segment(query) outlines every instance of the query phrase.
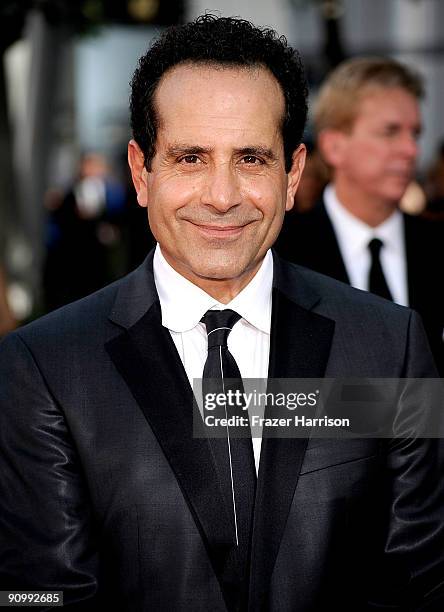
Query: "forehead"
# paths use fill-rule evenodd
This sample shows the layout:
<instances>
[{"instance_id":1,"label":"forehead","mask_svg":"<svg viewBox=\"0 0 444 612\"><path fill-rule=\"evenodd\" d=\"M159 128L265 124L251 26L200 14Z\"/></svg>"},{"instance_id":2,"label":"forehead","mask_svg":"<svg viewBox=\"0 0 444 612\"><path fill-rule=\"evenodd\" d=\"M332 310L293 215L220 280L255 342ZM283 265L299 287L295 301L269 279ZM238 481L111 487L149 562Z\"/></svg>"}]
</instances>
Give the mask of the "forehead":
<instances>
[{"instance_id":1,"label":"forehead","mask_svg":"<svg viewBox=\"0 0 444 612\"><path fill-rule=\"evenodd\" d=\"M228 67L216 65L196 64L183 64L170 69L162 78L155 92L154 101L160 131L165 130L188 131L195 130L220 133L245 130L280 131L285 110L284 96L280 84L268 69L262 66L246 67Z\"/></svg>"},{"instance_id":2,"label":"forehead","mask_svg":"<svg viewBox=\"0 0 444 612\"><path fill-rule=\"evenodd\" d=\"M401 87L389 87L373 86L363 89L360 93L356 106L354 120L355 125L359 122L390 122L403 123L411 125L419 125L420 121L420 111L418 99L411 93L407 90Z\"/></svg>"}]
</instances>

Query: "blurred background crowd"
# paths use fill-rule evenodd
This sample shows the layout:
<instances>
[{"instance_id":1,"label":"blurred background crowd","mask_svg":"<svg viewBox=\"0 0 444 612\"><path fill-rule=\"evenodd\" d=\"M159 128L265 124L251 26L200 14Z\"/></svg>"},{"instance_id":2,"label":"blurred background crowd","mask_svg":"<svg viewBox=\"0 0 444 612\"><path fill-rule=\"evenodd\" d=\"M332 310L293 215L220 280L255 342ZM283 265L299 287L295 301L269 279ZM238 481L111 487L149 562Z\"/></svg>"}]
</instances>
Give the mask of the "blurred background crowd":
<instances>
[{"instance_id":1,"label":"blurred background crowd","mask_svg":"<svg viewBox=\"0 0 444 612\"><path fill-rule=\"evenodd\" d=\"M313 104L322 83L338 64L351 57L374 55L399 59L423 76L426 94L421 103L423 128L416 161L416 175L400 202L400 210L430 219L438 228L444 219L444 45L444 2L437 0L181 0L2 0L0 11L0 313L0 336L18 325L102 287L137 266L154 243L146 218L146 211L138 208L127 168L126 147L130 135L128 113L129 82L138 58L164 26L189 20L208 10L223 15L236 15L278 30L299 50L305 65ZM295 206L299 212L312 210L332 175L317 147L311 118L305 138L310 154ZM442 275L435 282L442 285Z\"/></svg>"}]
</instances>

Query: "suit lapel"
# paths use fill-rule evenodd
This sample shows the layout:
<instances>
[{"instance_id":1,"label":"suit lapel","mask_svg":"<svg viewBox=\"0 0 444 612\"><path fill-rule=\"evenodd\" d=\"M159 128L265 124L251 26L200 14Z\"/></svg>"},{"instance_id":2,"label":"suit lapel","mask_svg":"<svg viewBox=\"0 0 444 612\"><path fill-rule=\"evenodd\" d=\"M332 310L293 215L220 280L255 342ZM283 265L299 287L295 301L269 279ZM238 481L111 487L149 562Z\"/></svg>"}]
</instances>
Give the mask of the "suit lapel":
<instances>
[{"instance_id":1,"label":"suit lapel","mask_svg":"<svg viewBox=\"0 0 444 612\"><path fill-rule=\"evenodd\" d=\"M321 247L319 247L319 252L322 259L322 266L316 269L321 272L345 283L350 284L350 282L340 250L336 235L334 231L333 225L322 200L313 210L312 215L314 229L321 241Z\"/></svg>"},{"instance_id":2,"label":"suit lapel","mask_svg":"<svg viewBox=\"0 0 444 612\"><path fill-rule=\"evenodd\" d=\"M416 249L412 239L412 228L409 222L411 220L404 215L403 214L404 224L404 236L406 253L407 273L408 297L410 307L417 308L415 292L411 289L416 285L418 280L417 275L416 262L421 251L417 248Z\"/></svg>"},{"instance_id":3,"label":"suit lapel","mask_svg":"<svg viewBox=\"0 0 444 612\"><path fill-rule=\"evenodd\" d=\"M298 479L308 440L304 439L279 438L267 438L263 436L253 533L250 596L250 610L263 610L265 598L284 531ZM312 304L317 301L314 295L297 295L298 305L286 292L286 283L276 266L277 286L274 290L271 334L269 378L322 378L326 369L334 328L334 322L303 307L299 303Z\"/></svg>"},{"instance_id":4,"label":"suit lapel","mask_svg":"<svg viewBox=\"0 0 444 612\"><path fill-rule=\"evenodd\" d=\"M430 261L423 257L423 250L428 248L427 242L423 238L417 224L419 220L403 214L404 224L404 233L406 254L407 270L407 279L409 303L410 307L422 312L424 305L431 302L429 286L434 286L428 277L428 268L430 265Z\"/></svg>"},{"instance_id":5,"label":"suit lapel","mask_svg":"<svg viewBox=\"0 0 444 612\"><path fill-rule=\"evenodd\" d=\"M173 471L200 532L229 608L231 607L238 587L237 560L234 543L231 515L227 512L210 445L208 439L193 437L193 413L194 409L193 393L178 353L168 330L161 325L160 305L157 299L149 306L148 311L135 323L127 308L140 300L140 283L136 283L129 291L123 291L118 297L111 317L114 322L132 324L129 328L108 343L106 349L120 374L123 378L140 407L160 445ZM156 297L154 288L150 286L148 301ZM134 301L129 298L133 292Z\"/></svg>"}]
</instances>

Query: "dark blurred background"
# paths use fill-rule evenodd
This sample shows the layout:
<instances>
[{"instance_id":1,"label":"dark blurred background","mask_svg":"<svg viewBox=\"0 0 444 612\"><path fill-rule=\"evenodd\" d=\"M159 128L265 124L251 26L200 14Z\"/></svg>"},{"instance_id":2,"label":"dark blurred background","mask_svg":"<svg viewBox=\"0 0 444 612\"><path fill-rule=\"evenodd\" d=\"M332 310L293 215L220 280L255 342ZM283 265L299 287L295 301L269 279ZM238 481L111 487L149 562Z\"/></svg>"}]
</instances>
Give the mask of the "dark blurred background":
<instances>
[{"instance_id":1,"label":"dark blurred background","mask_svg":"<svg viewBox=\"0 0 444 612\"><path fill-rule=\"evenodd\" d=\"M86 294L119 277L138 265L153 243L144 211L137 207L126 165L126 146L130 135L128 113L129 82L138 58L165 26L186 21L208 10L222 15L241 16L261 25L274 27L301 51L314 99L317 88L330 69L347 57L364 54L388 55L409 63L424 76L427 92L422 108L424 125L416 184L407 193L401 205L406 211L438 219L444 216L444 123L442 104L444 96L444 2L436 0L167 0L1 0L0 9L0 310L0 333ZM314 155L309 161L297 205L302 210L312 206L328 177L321 161ZM312 144L311 126L307 127L306 142Z\"/></svg>"}]
</instances>

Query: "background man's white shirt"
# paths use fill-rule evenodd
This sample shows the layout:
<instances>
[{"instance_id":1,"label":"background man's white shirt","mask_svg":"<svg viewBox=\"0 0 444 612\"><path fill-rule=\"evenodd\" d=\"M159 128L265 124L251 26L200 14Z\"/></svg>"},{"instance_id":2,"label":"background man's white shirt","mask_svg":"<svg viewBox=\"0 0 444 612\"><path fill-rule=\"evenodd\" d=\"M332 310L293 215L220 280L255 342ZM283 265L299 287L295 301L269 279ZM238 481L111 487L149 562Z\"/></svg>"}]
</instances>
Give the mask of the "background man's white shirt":
<instances>
[{"instance_id":1,"label":"background man's white shirt","mask_svg":"<svg viewBox=\"0 0 444 612\"><path fill-rule=\"evenodd\" d=\"M379 238L384 244L380 254L380 260L386 281L395 302L402 305L408 306L408 295L407 272L404 233L404 222L401 212L397 210L385 221L377 227L371 227L356 217L343 206L338 199L333 185L329 183L324 192L324 201L326 209L332 223L342 257L351 285L362 290L368 290L368 281L371 262L371 257L368 245L373 238Z\"/></svg>"}]
</instances>

